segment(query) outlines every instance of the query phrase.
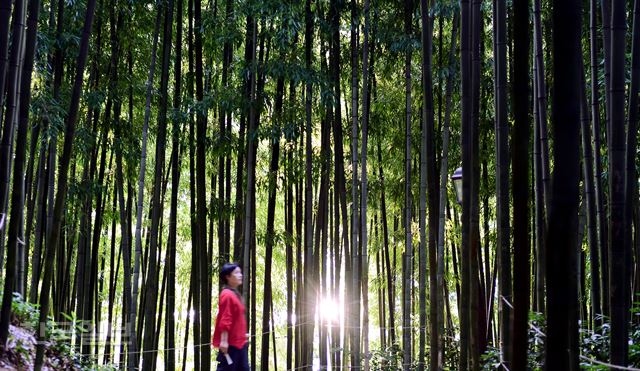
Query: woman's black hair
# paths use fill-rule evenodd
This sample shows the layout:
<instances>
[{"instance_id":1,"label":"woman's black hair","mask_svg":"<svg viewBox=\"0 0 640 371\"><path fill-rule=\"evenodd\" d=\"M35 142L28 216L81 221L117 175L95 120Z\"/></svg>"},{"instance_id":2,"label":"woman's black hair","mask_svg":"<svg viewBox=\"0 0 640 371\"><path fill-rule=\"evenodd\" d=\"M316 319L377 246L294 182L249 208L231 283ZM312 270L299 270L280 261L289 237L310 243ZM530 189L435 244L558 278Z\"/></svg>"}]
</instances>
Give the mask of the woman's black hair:
<instances>
[{"instance_id":1,"label":"woman's black hair","mask_svg":"<svg viewBox=\"0 0 640 371\"><path fill-rule=\"evenodd\" d=\"M228 283L227 280L227 276L229 276L236 268L240 268L239 264L232 262L228 262L230 263L225 263L222 267L220 271L220 277L221 283L225 285Z\"/></svg>"}]
</instances>

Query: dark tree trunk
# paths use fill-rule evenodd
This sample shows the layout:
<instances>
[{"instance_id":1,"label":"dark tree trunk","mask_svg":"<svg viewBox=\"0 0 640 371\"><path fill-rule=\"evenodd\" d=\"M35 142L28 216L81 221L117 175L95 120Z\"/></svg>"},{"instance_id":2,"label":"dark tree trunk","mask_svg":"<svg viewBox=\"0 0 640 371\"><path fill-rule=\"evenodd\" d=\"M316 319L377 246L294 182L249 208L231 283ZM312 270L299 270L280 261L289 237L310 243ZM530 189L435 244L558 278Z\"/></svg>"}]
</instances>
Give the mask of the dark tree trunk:
<instances>
[{"instance_id":1,"label":"dark tree trunk","mask_svg":"<svg viewBox=\"0 0 640 371\"><path fill-rule=\"evenodd\" d=\"M35 201L38 204L36 212L36 222L34 234L34 247L31 268L31 278L29 292L29 302L33 303L37 301L37 296L38 284L41 271L42 245L44 238L43 232L46 216L47 185L46 182L48 169L45 168L47 161L47 144L43 141L41 145L39 156L38 186L39 190Z\"/></svg>"},{"instance_id":2,"label":"dark tree trunk","mask_svg":"<svg viewBox=\"0 0 640 371\"><path fill-rule=\"evenodd\" d=\"M552 17L554 38L553 43L553 85L552 116L554 139L554 175L546 241L547 255L547 313L546 370L578 370L578 305L577 268L579 187L579 161L580 97L579 93L581 52L580 45L581 15L581 1L554 1ZM565 267L562 271L556 267Z\"/></svg>"},{"instance_id":3,"label":"dark tree trunk","mask_svg":"<svg viewBox=\"0 0 640 371\"><path fill-rule=\"evenodd\" d=\"M274 117L276 121L276 130L275 137L271 138L272 142L272 149L269 170L269 175L267 215L267 223L265 253L263 303L263 310L261 352L261 370L269 370L269 343L270 327L269 320L270 308L272 305L272 287L271 283L272 279L271 275L274 243L274 232L277 184L276 184L279 168L280 144L280 125L282 117L282 112L284 89L284 76L279 76L277 82Z\"/></svg>"},{"instance_id":4,"label":"dark tree trunk","mask_svg":"<svg viewBox=\"0 0 640 371\"><path fill-rule=\"evenodd\" d=\"M501 361L505 363L506 369L510 369L512 332L511 327L511 308L512 296L511 263L509 185L509 130L507 104L507 46L506 42L507 30L507 12L505 0L495 0L494 5L494 19L495 25L494 29L495 47L494 55L495 63L495 90L496 174L496 216L497 232L496 241L499 264L498 272L499 278L499 310L500 346L502 357Z\"/></svg>"},{"instance_id":5,"label":"dark tree trunk","mask_svg":"<svg viewBox=\"0 0 640 371\"><path fill-rule=\"evenodd\" d=\"M294 266L293 243L294 239L293 226L293 187L295 183L294 178L292 148L295 143L289 141L288 145L293 145L286 149L286 158L285 169L286 173L285 180L285 210L286 221L285 225L286 233L285 239L286 251L286 258L287 318L286 370L292 369L293 365L293 346L294 342L293 335L293 312L294 308L293 303L294 295L293 274ZM293 103L293 87L290 98Z\"/></svg>"},{"instance_id":6,"label":"dark tree trunk","mask_svg":"<svg viewBox=\"0 0 640 371\"><path fill-rule=\"evenodd\" d=\"M533 225L534 235L534 248L535 254L533 267L534 273L533 295L532 310L539 312L544 312L543 304L544 300L544 247L545 213L542 167L540 117L539 109L537 104L533 104L533 141L532 145L533 149L533 178L532 191L534 198L534 221ZM532 82L533 88L533 94L534 100L538 93L538 81L535 77ZM533 69L533 75L537 76L537 63L534 58ZM534 33L534 49L536 46L538 35Z\"/></svg>"},{"instance_id":7,"label":"dark tree trunk","mask_svg":"<svg viewBox=\"0 0 640 371\"><path fill-rule=\"evenodd\" d=\"M99 276L98 267L98 256L100 244L100 239L102 230L105 204L106 200L106 191L104 197L102 194L102 189L108 189L108 184L104 182L107 152L107 145L106 140L109 130L104 128L103 137L101 140L102 145L97 183L99 186L96 197L95 222L93 228L93 233L91 245L91 263L92 269L89 284L89 291L92 295L94 300L86 306L86 313L85 318L91 318L91 308L100 309L93 303L98 299L96 294ZM99 323L99 318L95 318L94 324ZM89 243L89 232L86 239ZM119 28L120 30L122 25L120 22Z\"/></svg>"},{"instance_id":8,"label":"dark tree trunk","mask_svg":"<svg viewBox=\"0 0 640 371\"><path fill-rule=\"evenodd\" d=\"M496 184L497 204L496 209L497 227L497 246L499 258L499 298L500 348L504 365L507 369L511 369L512 309L512 290L510 229L509 180L509 130L507 106L507 70L506 47L506 0L496 0L494 13L496 20L495 34L496 40L496 50L495 54L496 64L495 70L496 76L496 96L495 100L496 110L496 117L495 121L496 133Z\"/></svg>"},{"instance_id":9,"label":"dark tree trunk","mask_svg":"<svg viewBox=\"0 0 640 371\"><path fill-rule=\"evenodd\" d=\"M338 250L340 250L340 243L347 251L349 248L349 229L350 221L347 209L347 200L345 170L344 162L342 120L340 75L341 61L340 18L340 13L344 2L336 0L330 1L330 20L332 36L331 35L330 62L330 77L332 85L333 97L333 114L332 126L334 142L334 171L335 193L335 218L334 223L336 229L342 228L342 236L336 234ZM336 264L339 270L341 256L338 254ZM340 358L336 353L335 357ZM334 284L339 285L336 281ZM344 313L348 316L348 312ZM337 361L336 365L340 365Z\"/></svg>"},{"instance_id":10,"label":"dark tree trunk","mask_svg":"<svg viewBox=\"0 0 640 371\"><path fill-rule=\"evenodd\" d=\"M183 350L182 361L182 370L186 370L186 366L187 358L189 333L191 320L189 315L185 316L186 323L185 327L185 331L183 347L179 348ZM190 284L188 296L186 305L187 311L186 313L190 313L192 306L193 283L193 273L190 276Z\"/></svg>"},{"instance_id":11,"label":"dark tree trunk","mask_svg":"<svg viewBox=\"0 0 640 371\"><path fill-rule=\"evenodd\" d=\"M538 312L544 312L544 301L546 256L544 247L544 223L550 201L549 156L548 143L547 106L545 73L542 49L542 34L540 0L534 0L533 12L534 38L534 55L533 70L535 75L533 81L534 89L534 111L537 111L537 122L534 118L534 132L538 132L538 139L534 141L533 145L537 150L538 154L536 167L534 162L536 184L535 188L536 196L536 247L536 296L535 307Z\"/></svg>"},{"instance_id":12,"label":"dark tree trunk","mask_svg":"<svg viewBox=\"0 0 640 371\"><path fill-rule=\"evenodd\" d=\"M612 1L605 1L600 2L602 27L601 25L604 57L603 59L604 63L604 86L605 92L604 96L605 106L605 118L606 140L610 138L609 124L611 119L610 113L611 109L611 97L609 93L611 86L611 36L612 32L611 27L611 11ZM610 146L610 142L607 142L607 146Z\"/></svg>"},{"instance_id":13,"label":"dark tree trunk","mask_svg":"<svg viewBox=\"0 0 640 371\"><path fill-rule=\"evenodd\" d=\"M10 321L11 305L13 298L14 284L21 279L16 271L16 265L18 245L19 236L22 230L24 218L23 212L24 204L24 170L27 141L22 139L27 137L30 101L31 95L31 84L36 44L37 28L40 6L40 0L30 0L28 8L29 13L27 21L28 30L26 37L26 46L21 80L19 116L17 135L20 140L16 141L15 154L13 169L14 170L11 203L11 215L8 228L7 261L2 304L0 315L0 348L6 346ZM13 125L13 119L4 122Z\"/></svg>"},{"instance_id":14,"label":"dark tree trunk","mask_svg":"<svg viewBox=\"0 0 640 371\"><path fill-rule=\"evenodd\" d=\"M319 298L327 297L329 291L328 284L325 283L328 277L327 251L328 231L329 196L328 183L328 156L330 151L329 132L329 122L332 121L332 105L328 102L323 104L322 108L326 113L325 118L321 119L320 128L321 133L320 172L320 187L318 197L318 210L315 223L314 254L318 257L314 269L314 279L317 283L318 295ZM327 369L329 363L328 359L329 335L329 331L328 320L321 316L318 325L319 351L318 355L321 369ZM325 56L327 52L326 49L326 41L322 34L320 40L320 72L327 75L328 65ZM361 281L363 293L365 283Z\"/></svg>"},{"instance_id":15,"label":"dark tree trunk","mask_svg":"<svg viewBox=\"0 0 640 371\"><path fill-rule=\"evenodd\" d=\"M470 192L466 193L470 197L469 232L469 241L470 255L469 259L470 289L470 347L470 369L477 371L480 367L480 355L485 351L486 343L483 330L486 325L486 307L482 304L484 295L483 274L481 270L482 264L482 257L480 245L479 215L480 209L480 153L479 140L480 136L481 64L483 49L481 45L483 33L483 23L480 0L473 0L471 8L471 88L471 124L470 129L471 137L469 141L471 149L470 171L466 171L466 177L471 179Z\"/></svg>"},{"instance_id":16,"label":"dark tree trunk","mask_svg":"<svg viewBox=\"0 0 640 371\"><path fill-rule=\"evenodd\" d=\"M386 316L387 314L384 297L384 286L382 284L376 289L377 299L380 306L378 312L378 319L380 326L379 332L381 347L383 349L388 349L387 336L387 331L388 329L386 321ZM381 258L382 252L380 249L376 254L376 273L377 277L384 277L384 262ZM379 242L379 231L378 214L374 215L375 240Z\"/></svg>"},{"instance_id":17,"label":"dark tree trunk","mask_svg":"<svg viewBox=\"0 0 640 371\"><path fill-rule=\"evenodd\" d=\"M368 255L368 227L367 223L368 189L367 164L368 130L370 115L370 92L371 78L369 69L374 67L369 65L369 54L370 14L370 0L364 0L364 37L362 47L362 122L361 129L362 139L360 156L361 160L360 210L360 257L359 261L360 267L358 279L363 283L362 296L364 317L362 323L364 354L364 369L369 371L369 357L367 356L369 352L368 331L369 318L368 313L368 268L369 264ZM374 56L373 49L370 56Z\"/></svg>"},{"instance_id":18,"label":"dark tree trunk","mask_svg":"<svg viewBox=\"0 0 640 371\"><path fill-rule=\"evenodd\" d=\"M257 147L254 143L254 139L257 128L257 114L255 104L256 100L257 60L256 56L257 38L257 23L252 17L247 16L247 31L250 30L251 38L251 43L250 58L251 64L249 80L250 87L249 94L251 104L249 110L247 145L247 178L244 207L245 209L243 227L243 256L242 260L243 264L243 293L245 300L249 301L252 297L252 281L251 246L254 234L252 231L252 214L255 209L253 206L255 187L255 175L256 153ZM251 312L247 310L246 317L251 330L254 330L249 321Z\"/></svg>"},{"instance_id":19,"label":"dark tree trunk","mask_svg":"<svg viewBox=\"0 0 640 371\"><path fill-rule=\"evenodd\" d=\"M175 83L174 87L172 144L173 148L171 160L172 164L172 180L169 228L169 242L166 263L168 267L167 290L167 303L165 333L167 352L166 369L171 371L175 370L175 337L176 329L174 311L175 313L176 273L176 256L178 191L179 187L181 168L180 134L182 121L181 118L181 91L182 83L181 79L182 47L182 36L183 0L178 0L176 11L176 45L174 71L174 75Z\"/></svg>"},{"instance_id":20,"label":"dark tree trunk","mask_svg":"<svg viewBox=\"0 0 640 371\"><path fill-rule=\"evenodd\" d=\"M529 53L530 49L529 30L529 6L526 0L514 1L514 16L513 93L514 131L512 139L513 186L513 207L514 217L513 221L514 271L514 312L513 323L512 360L511 369L524 370L527 364L528 318L530 295L530 251L529 206L529 146L530 140L529 95Z\"/></svg>"},{"instance_id":21,"label":"dark tree trunk","mask_svg":"<svg viewBox=\"0 0 640 371\"><path fill-rule=\"evenodd\" d=\"M462 109L461 113L462 143L462 162L463 174L471 174L472 164L472 121L471 80L472 76L471 65L471 53L472 49L471 40L472 25L471 20L471 5L469 0L461 1L461 59L460 63L461 69L461 95ZM470 343L470 303L471 289L470 264L471 260L469 243L470 227L471 197L462 197L462 234L461 265L460 274L461 282L459 307L460 313L460 347L459 370L464 371L468 370L471 350ZM471 176L463 176L463 195L471 195Z\"/></svg>"},{"instance_id":22,"label":"dark tree trunk","mask_svg":"<svg viewBox=\"0 0 640 371\"><path fill-rule=\"evenodd\" d=\"M604 207L604 193L602 187L602 166L601 153L600 98L598 82L599 64L599 59L597 27L597 0L592 0L590 3L590 62L591 84L591 109L592 131L593 137L594 171L595 177L594 181L595 203L597 221L598 237L598 251L600 255L601 265L602 271L599 277L602 290L602 298L609 298L608 254L607 225ZM609 313L609 306L608 299L602 301L602 312L606 317Z\"/></svg>"},{"instance_id":23,"label":"dark tree trunk","mask_svg":"<svg viewBox=\"0 0 640 371\"><path fill-rule=\"evenodd\" d=\"M118 252L117 259L115 254L116 232L116 219L112 217L111 234L111 239L110 258L111 266L109 270L109 279L108 284L109 288L108 295L108 325L103 360L103 364L107 364L111 363L112 342L113 314L116 286L119 270L120 258L122 251L122 245ZM118 191L117 192L118 187L114 183L113 196L112 213L115 215L117 211ZM123 313L127 313L125 306L123 300ZM121 360L123 356L121 353ZM116 266L113 266L114 262Z\"/></svg>"},{"instance_id":24,"label":"dark tree trunk","mask_svg":"<svg viewBox=\"0 0 640 371\"><path fill-rule=\"evenodd\" d=\"M78 249L75 276L77 284L77 288L75 301L76 309L79 318L80 326L87 331L90 331L89 326L85 321L85 312L86 298L89 294L88 292L89 272L91 268L89 254L90 256L89 247L86 240L87 227L89 215L92 211L92 206L89 200L89 195L85 194L79 197L79 202L82 206L78 211L80 221L78 237ZM95 159L93 153L85 165L82 173L81 184L87 184L91 181L89 178L89 173ZM83 353L88 353L88 347L82 348L82 343L88 341L89 335L76 337L75 344L78 349ZM112 105L108 105L110 111ZM54 300L54 308L57 303ZM55 287L53 292L56 292Z\"/></svg>"},{"instance_id":25,"label":"dark tree trunk","mask_svg":"<svg viewBox=\"0 0 640 371\"><path fill-rule=\"evenodd\" d=\"M244 109L240 120L239 137L237 152L236 181L236 209L234 225L234 260L244 266L244 254L243 250L244 246L243 236L244 230L244 210L246 207L243 203L244 196L245 178L244 163L247 161L248 151L245 146L245 128L247 123L248 109ZM251 65L254 50L253 27L253 17L249 15L246 20L245 47L244 60L247 65ZM244 73L243 78L242 93L247 101L251 102L251 74Z\"/></svg>"},{"instance_id":26,"label":"dark tree trunk","mask_svg":"<svg viewBox=\"0 0 640 371\"><path fill-rule=\"evenodd\" d=\"M50 244L54 216L55 178L57 157L58 133L54 130L49 139L48 167L47 192L47 202L42 206L46 208L45 237L46 244ZM64 5L64 0L59 0L57 7L56 37L58 41L58 45L55 49L53 56L53 66L54 70L53 83L53 96L54 100L60 99L60 93L62 82L64 75L64 56L65 52L62 48ZM38 285L36 279L36 285L33 287L32 302L36 303ZM40 261L38 266L39 271L43 265ZM65 250L61 243L60 248L61 252ZM58 312L56 307L54 305L54 312ZM68 273L70 276L70 270L66 270ZM72 304L68 308L73 309ZM38 276L42 273L38 271ZM67 261L70 263L71 259Z\"/></svg>"},{"instance_id":27,"label":"dark tree trunk","mask_svg":"<svg viewBox=\"0 0 640 371\"><path fill-rule=\"evenodd\" d=\"M426 269L426 250L428 250L429 258L429 293L430 345L430 370L436 370L439 362L438 304L438 296L436 249L437 240L439 200L437 186L434 123L434 114L432 86L432 28L429 5L427 0L421 0L422 40L422 119L421 172L420 211L421 239L420 256L421 264L420 327L421 353L418 366L420 370L424 370L424 351L426 339L426 278L424 273ZM429 218L428 223L429 227L428 244L426 238L426 208L424 208L428 198Z\"/></svg>"},{"instance_id":28,"label":"dark tree trunk","mask_svg":"<svg viewBox=\"0 0 640 371\"><path fill-rule=\"evenodd\" d=\"M412 230L411 232L412 214L411 167L411 123L412 119L411 96L411 87L412 83L411 70L412 49L409 44L405 53L405 68L404 72L405 82L405 161L404 217L405 247L403 267L403 295L402 299L403 305L403 369L408 371L412 361L411 310L411 290L413 274L412 269L413 261ZM404 0L404 33L408 38L412 33L412 17L414 6L412 0Z\"/></svg>"},{"instance_id":29,"label":"dark tree trunk","mask_svg":"<svg viewBox=\"0 0 640 371\"><path fill-rule=\"evenodd\" d=\"M295 334L295 352L296 356L294 365L297 369L302 363L302 326L296 318L302 318L303 302L301 293L303 292L303 264L302 260L303 226L303 193L302 189L303 177L300 176L295 178L296 200L296 208L295 212L296 216L296 255L295 259L296 263L296 269L295 273L296 279L295 285L297 294L295 306L296 322L294 330ZM297 157L301 160L303 156L304 136L301 129L300 142L295 144L295 148L297 152Z\"/></svg>"},{"instance_id":30,"label":"dark tree trunk","mask_svg":"<svg viewBox=\"0 0 640 371\"><path fill-rule=\"evenodd\" d=\"M193 148L196 147L194 114L192 112L189 117L189 163L190 185L190 211L191 239L192 243L191 264L190 290L193 300L192 304L194 312L193 321L193 329L194 339L193 343L194 365L194 370L199 370L200 364L200 347L197 345L200 338L200 309L199 262L200 256L198 226L197 206L196 199L197 195L196 184L196 150ZM188 17L188 63L187 86L187 95L190 99L194 99L194 25L193 14L194 0L189 0L187 13ZM188 332L185 338L188 338Z\"/></svg>"},{"instance_id":31,"label":"dark tree trunk","mask_svg":"<svg viewBox=\"0 0 640 371\"><path fill-rule=\"evenodd\" d=\"M158 270L157 280L161 283L161 287L159 293L157 315L157 322L155 331L153 349L159 349L159 339L162 326L163 307L165 302L166 287L168 274L167 273L169 266L167 263L162 271L162 275L160 278L160 273ZM157 369L157 357L153 357L151 364L151 369ZM159 250L158 257L158 268L160 264L161 252ZM165 252L165 260L168 258ZM162 241L160 241L159 245L162 245Z\"/></svg>"},{"instance_id":32,"label":"dark tree trunk","mask_svg":"<svg viewBox=\"0 0 640 371\"><path fill-rule=\"evenodd\" d=\"M119 146L115 148L116 154L116 181L121 229L121 248L123 252L123 270L124 274L123 289L123 294L124 312L128 314L123 316L123 322L127 324L124 335L127 337L127 368L134 369L138 368L138 347L135 327L131 321L133 316L130 308L133 304L132 291L131 250L130 221L127 215L124 194L124 180L122 158L122 148ZM122 130L118 119L115 133L120 134ZM125 355L121 353L121 359Z\"/></svg>"},{"instance_id":33,"label":"dark tree trunk","mask_svg":"<svg viewBox=\"0 0 640 371\"><path fill-rule=\"evenodd\" d=\"M15 126L15 114L17 105L19 101L21 49L25 26L25 19L26 11L25 0L17 0L14 9L12 20L11 43L11 51L9 57L8 71L6 73L6 104L4 111L0 112L0 124L3 124L2 129L2 137L0 141L0 214L6 215L8 209L9 193L11 177L11 170L13 159L12 153L13 147ZM5 235L5 231L0 229L0 261L4 261ZM5 92L3 89L0 94L4 96ZM4 113L4 122L1 118Z\"/></svg>"},{"instance_id":34,"label":"dark tree trunk","mask_svg":"<svg viewBox=\"0 0 640 371\"><path fill-rule=\"evenodd\" d=\"M200 297L200 307L196 309L197 315L200 319L200 332L194 338L194 344L199 344L209 340L211 329L211 297L208 285L209 277L209 260L207 250L206 220L207 216L206 197L206 134L207 116L206 111L198 110L196 114L197 120L196 176L198 241L195 249L198 255L199 273L197 279L197 286ZM203 40L202 29L201 0L194 0L195 68L196 102L202 102L204 98L203 81ZM208 371L211 363L210 358L211 351L210 347L201 347L200 352L200 363L199 370ZM249 275L245 270L245 278Z\"/></svg>"},{"instance_id":35,"label":"dark tree trunk","mask_svg":"<svg viewBox=\"0 0 640 371\"><path fill-rule=\"evenodd\" d=\"M265 43L267 32L264 16L262 17L260 24L259 54L257 60L255 56L258 46L257 41L258 29L256 23L248 19L247 24L253 24L252 41L252 45L256 47L251 56L253 62L253 74L250 78L252 79L252 96L249 119L253 122L254 131L252 135L255 136L260 124L260 117L264 97L265 77L264 68L265 62L268 58L268 46L265 48ZM247 217L245 227L246 236L245 245L248 254L250 270L250 283L248 288L245 293L250 299L250 312L248 313L250 320L250 332L252 337L255 337L257 332L257 297L256 293L257 287L256 263L257 253L255 228L256 230L256 204L255 185L251 184L252 193L247 193L250 197L250 201L245 203L250 206L245 215ZM253 176L255 180L255 175L257 159L258 140L251 140L251 149L253 152ZM250 359L256 359L257 346L252 342L250 350Z\"/></svg>"},{"instance_id":36,"label":"dark tree trunk","mask_svg":"<svg viewBox=\"0 0 640 371\"><path fill-rule=\"evenodd\" d=\"M226 133L226 118L227 113L225 108L226 102L222 102L218 116L219 126L219 136L217 145L219 149L218 162L218 172L217 176L218 182L218 196L217 200L218 216L218 255L221 262L229 261L229 252L227 248L229 236L225 234L226 230L226 226L229 219L228 213L224 212L226 206L225 193L225 172L227 161L230 157L227 149L227 145L231 133ZM228 72L230 61L230 57L231 47L228 38L225 38L223 49L222 86L223 91L228 91ZM231 11L232 3L228 0L226 3L225 19L226 27L233 27L229 20ZM211 193L211 203L213 209L215 186L215 181L216 175L212 176ZM213 236L213 219L212 217L210 234ZM213 237L209 241L212 250L213 241ZM218 12L214 4L214 15Z\"/></svg>"},{"instance_id":37,"label":"dark tree trunk","mask_svg":"<svg viewBox=\"0 0 640 371\"><path fill-rule=\"evenodd\" d=\"M544 200L543 204L547 211L550 203L550 173L548 136L547 113L547 87L545 79L545 72L543 56L543 52L541 16L541 9L540 0L534 0L533 12L534 38L534 69L535 73L534 80L537 87L537 94L533 96L535 108L537 108L539 121L533 124L539 125L540 137L540 148L542 184L543 188L542 193ZM544 282L540 282L540 286L544 289ZM548 215L545 211L544 215ZM542 257L544 258L544 252Z\"/></svg>"},{"instance_id":38,"label":"dark tree trunk","mask_svg":"<svg viewBox=\"0 0 640 371\"><path fill-rule=\"evenodd\" d=\"M437 242L437 290L436 297L438 309L437 310L438 332L438 362L436 366L437 371L444 366L444 343L445 339L444 326L444 304L446 285L444 279L445 271L445 207L448 199L447 190L447 182L449 175L449 156L450 126L452 106L452 98L454 74L450 73L447 77L446 82L444 123L443 130L442 155L440 169L440 188L438 209L439 209L438 233ZM448 57L448 65L452 67L455 63L455 55L459 25L459 13L455 12L452 23L451 42Z\"/></svg>"},{"instance_id":39,"label":"dark tree trunk","mask_svg":"<svg viewBox=\"0 0 640 371\"><path fill-rule=\"evenodd\" d=\"M340 284L340 276L337 272L341 271L342 257L342 247L348 248L349 218L347 213L346 192L344 165L343 143L340 82L340 57L341 53L340 26L340 15L343 3L342 1L331 0L329 6L329 19L331 34L329 54L329 75L331 86L333 109L330 123L332 128L334 140L334 192L333 219L334 237L332 241L335 256L334 263L333 295L338 295ZM334 327L331 334L332 338L332 364L336 367L341 367L341 353L338 348L342 345L338 329ZM342 226L342 234L339 233Z\"/></svg>"},{"instance_id":40,"label":"dark tree trunk","mask_svg":"<svg viewBox=\"0 0 640 371\"><path fill-rule=\"evenodd\" d=\"M360 201L358 194L358 130L359 92L358 67L359 63L358 56L359 39L358 26L358 9L356 0L351 0L350 5L351 18L350 35L351 81L351 164L352 171L351 188L351 216L350 266L350 276L346 278L348 285L346 289L347 295L352 298L347 314L349 330L351 366L357 369L361 368L360 339L360 293L359 286L360 266L358 257L360 233L360 220L358 216L358 205Z\"/></svg>"},{"instance_id":41,"label":"dark tree trunk","mask_svg":"<svg viewBox=\"0 0 640 371\"><path fill-rule=\"evenodd\" d=\"M313 360L313 321L315 309L315 297L317 288L313 282L315 263L315 258L313 252L313 222L312 218L313 212L313 205L312 156L312 135L312 81L308 78L305 82L305 151L305 177L304 186L305 190L304 225L304 269L303 274L305 282L302 290L299 294L304 298L304 314L302 318L302 367L310 367ZM313 1L307 0L305 4L305 67L310 73L312 69L312 61L313 29L314 25L311 7Z\"/></svg>"},{"instance_id":42,"label":"dark tree trunk","mask_svg":"<svg viewBox=\"0 0 640 371\"><path fill-rule=\"evenodd\" d=\"M609 298L611 321L610 362L617 365L626 365L628 354L628 321L629 297L628 266L627 262L628 256L625 238L628 221L625 214L625 191L626 177L625 160L626 154L624 106L625 106L625 62L626 18L625 1L615 0L611 2L611 18L610 81L608 95L610 104L608 133L609 187L609 281L610 294Z\"/></svg>"},{"instance_id":43,"label":"dark tree trunk","mask_svg":"<svg viewBox=\"0 0 640 371\"><path fill-rule=\"evenodd\" d=\"M396 339L395 332L395 303L394 282L392 274L389 248L389 235L387 219L387 213L385 189L385 180L382 165L382 154L380 138L377 143L378 173L381 190L381 198L380 203L382 223L383 233L383 241L384 257L386 272L387 295L389 316L389 344L395 344Z\"/></svg>"},{"instance_id":44,"label":"dark tree trunk","mask_svg":"<svg viewBox=\"0 0 640 371\"><path fill-rule=\"evenodd\" d=\"M594 189L593 158L593 153L589 120L589 109L586 96L586 85L584 77L584 65L582 65L582 69L580 89L580 109L582 144L583 160L583 175L585 191L587 220L588 240L590 255L590 274L591 278L590 293L591 314L590 323L592 329L598 332L602 322L602 311L600 291L600 259L598 246L596 210L596 199Z\"/></svg>"}]
</instances>

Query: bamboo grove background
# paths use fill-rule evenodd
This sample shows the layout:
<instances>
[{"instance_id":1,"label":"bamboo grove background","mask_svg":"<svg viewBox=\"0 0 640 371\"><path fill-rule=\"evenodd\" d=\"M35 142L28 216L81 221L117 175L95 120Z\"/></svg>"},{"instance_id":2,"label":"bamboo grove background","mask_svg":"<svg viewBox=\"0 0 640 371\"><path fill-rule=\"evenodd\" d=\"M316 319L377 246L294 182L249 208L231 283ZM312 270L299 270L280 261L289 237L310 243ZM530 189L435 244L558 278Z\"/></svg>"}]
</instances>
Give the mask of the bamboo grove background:
<instances>
[{"instance_id":1,"label":"bamboo grove background","mask_svg":"<svg viewBox=\"0 0 640 371\"><path fill-rule=\"evenodd\" d=\"M242 265L253 369L481 369L481 354L495 349L503 369L526 370L531 311L545 319L544 362L548 370L579 369L579 328L609 333L609 363L629 365L631 309L640 288L640 241L637 162L640 19L639 1L371 0L240 1L226 0L1 0L0 7L0 250L4 291L0 321L0 345L6 347L14 292L40 308L40 322L72 332L68 341L93 364L132 369L212 369L215 354L209 346L219 287L217 273L222 263L235 260ZM463 202L458 206L449 176L463 166ZM39 344L35 368L41 368L46 349ZM40 331L37 340L47 340L51 333Z\"/></svg>"}]
</instances>

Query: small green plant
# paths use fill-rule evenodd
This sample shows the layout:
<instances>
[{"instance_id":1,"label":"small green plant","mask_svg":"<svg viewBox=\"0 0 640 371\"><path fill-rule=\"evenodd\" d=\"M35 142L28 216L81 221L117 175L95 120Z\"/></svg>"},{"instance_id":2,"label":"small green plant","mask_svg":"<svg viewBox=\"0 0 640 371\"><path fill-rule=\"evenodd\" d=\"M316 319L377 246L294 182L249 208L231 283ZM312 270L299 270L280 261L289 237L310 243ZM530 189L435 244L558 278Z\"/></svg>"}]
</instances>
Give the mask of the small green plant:
<instances>
[{"instance_id":1,"label":"small green plant","mask_svg":"<svg viewBox=\"0 0 640 371\"><path fill-rule=\"evenodd\" d=\"M444 359L443 370L457 370L459 367L460 347L459 343L459 339L455 337L452 329L449 329L446 334L444 338Z\"/></svg>"},{"instance_id":2,"label":"small green plant","mask_svg":"<svg viewBox=\"0 0 640 371\"><path fill-rule=\"evenodd\" d=\"M399 366L402 362L402 353L400 348L397 344L393 344L393 345L384 349L377 349L372 352L371 365L371 369L378 371L397 370Z\"/></svg>"},{"instance_id":3,"label":"small green plant","mask_svg":"<svg viewBox=\"0 0 640 371\"><path fill-rule=\"evenodd\" d=\"M18 340L19 341L16 341L14 349L22 358L25 358L29 357L29 349L25 347L23 343L22 342Z\"/></svg>"},{"instance_id":4,"label":"small green plant","mask_svg":"<svg viewBox=\"0 0 640 371\"><path fill-rule=\"evenodd\" d=\"M632 327L630 333L629 353L628 355L629 359L629 363L636 366L640 364L640 325L636 322Z\"/></svg>"},{"instance_id":5,"label":"small green plant","mask_svg":"<svg viewBox=\"0 0 640 371\"><path fill-rule=\"evenodd\" d=\"M33 330L37 328L39 312L38 305L27 302L23 300L22 296L18 293L14 291L13 295L12 308L12 312L14 316L14 319L18 324Z\"/></svg>"},{"instance_id":6,"label":"small green plant","mask_svg":"<svg viewBox=\"0 0 640 371\"><path fill-rule=\"evenodd\" d=\"M498 370L501 364L500 357L500 349L493 346L488 346L487 350L481 356L481 361L483 366L482 370Z\"/></svg>"},{"instance_id":7,"label":"small green plant","mask_svg":"<svg viewBox=\"0 0 640 371\"><path fill-rule=\"evenodd\" d=\"M15 345L13 349L18 354L21 359L22 363L25 363L25 359L26 360L30 358L30 351L29 349L20 339L16 339L12 336L10 336L10 341L14 343Z\"/></svg>"},{"instance_id":8,"label":"small green plant","mask_svg":"<svg viewBox=\"0 0 640 371\"><path fill-rule=\"evenodd\" d=\"M530 312L529 317L528 344L528 370L541 370L544 362L544 334L546 325L542 313L534 312ZM502 358L500 349L494 346L489 346L483 355L481 355L482 370L497 370L501 364L501 360Z\"/></svg>"},{"instance_id":9,"label":"small green plant","mask_svg":"<svg viewBox=\"0 0 640 371\"><path fill-rule=\"evenodd\" d=\"M605 322L599 328L595 330L583 328L580 329L581 337L581 342L580 346L581 354L586 357L598 360L607 360L609 353L609 346L610 324Z\"/></svg>"}]
</instances>

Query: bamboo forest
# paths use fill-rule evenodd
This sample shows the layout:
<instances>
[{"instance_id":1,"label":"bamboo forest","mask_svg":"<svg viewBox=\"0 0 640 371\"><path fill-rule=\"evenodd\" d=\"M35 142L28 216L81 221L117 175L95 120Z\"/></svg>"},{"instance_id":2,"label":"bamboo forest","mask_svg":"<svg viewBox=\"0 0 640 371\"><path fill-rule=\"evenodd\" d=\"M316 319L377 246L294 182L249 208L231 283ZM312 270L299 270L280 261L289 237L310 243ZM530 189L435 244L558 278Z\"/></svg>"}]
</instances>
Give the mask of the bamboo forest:
<instances>
[{"instance_id":1,"label":"bamboo forest","mask_svg":"<svg viewBox=\"0 0 640 371\"><path fill-rule=\"evenodd\" d=\"M0 370L462 370L640 370L640 154L638 146L640 103L640 0L0 0ZM228 313L239 327L224 330ZM242 311L221 313L230 302Z\"/></svg>"}]
</instances>

